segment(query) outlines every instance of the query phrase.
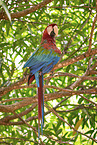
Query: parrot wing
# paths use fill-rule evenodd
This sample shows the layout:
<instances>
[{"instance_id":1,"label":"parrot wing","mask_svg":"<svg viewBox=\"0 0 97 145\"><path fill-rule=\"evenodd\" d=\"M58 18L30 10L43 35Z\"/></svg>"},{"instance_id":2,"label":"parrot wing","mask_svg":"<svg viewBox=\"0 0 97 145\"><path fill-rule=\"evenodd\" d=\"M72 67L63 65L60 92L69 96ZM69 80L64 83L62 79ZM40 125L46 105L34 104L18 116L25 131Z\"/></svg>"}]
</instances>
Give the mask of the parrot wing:
<instances>
[{"instance_id":1,"label":"parrot wing","mask_svg":"<svg viewBox=\"0 0 97 145\"><path fill-rule=\"evenodd\" d=\"M53 64L54 65L59 61L60 57L58 56L59 54L54 52L54 51L53 49L49 49L49 50L42 47L41 47L37 48L37 49L28 60L25 64L24 66L25 67L23 68L28 67L30 68L30 72L32 75L39 71L40 70L42 70L40 71L44 73L43 74L48 72L53 68Z\"/></svg>"}]
</instances>

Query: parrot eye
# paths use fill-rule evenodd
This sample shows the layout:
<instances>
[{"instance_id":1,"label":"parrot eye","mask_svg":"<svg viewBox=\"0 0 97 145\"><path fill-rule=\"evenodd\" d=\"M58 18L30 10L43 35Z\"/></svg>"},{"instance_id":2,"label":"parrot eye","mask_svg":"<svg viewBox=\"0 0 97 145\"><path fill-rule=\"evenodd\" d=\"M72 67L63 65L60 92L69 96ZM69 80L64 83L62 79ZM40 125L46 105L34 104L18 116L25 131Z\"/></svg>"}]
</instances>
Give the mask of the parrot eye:
<instances>
[{"instance_id":1,"label":"parrot eye","mask_svg":"<svg viewBox=\"0 0 97 145\"><path fill-rule=\"evenodd\" d=\"M54 29L53 29L50 34L51 37L54 37L56 35L54 31Z\"/></svg>"}]
</instances>

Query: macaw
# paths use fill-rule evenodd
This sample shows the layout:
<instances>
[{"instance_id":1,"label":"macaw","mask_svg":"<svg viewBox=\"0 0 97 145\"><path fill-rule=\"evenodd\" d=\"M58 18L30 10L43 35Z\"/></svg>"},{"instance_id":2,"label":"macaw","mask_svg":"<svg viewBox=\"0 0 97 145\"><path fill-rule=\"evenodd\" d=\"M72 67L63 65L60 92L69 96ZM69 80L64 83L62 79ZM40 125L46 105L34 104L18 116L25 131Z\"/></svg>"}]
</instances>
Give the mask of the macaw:
<instances>
[{"instance_id":1,"label":"macaw","mask_svg":"<svg viewBox=\"0 0 97 145\"><path fill-rule=\"evenodd\" d=\"M58 29L57 24L51 24L47 26L44 31L43 34L42 40L40 45L32 55L27 61L24 66L24 68L29 66L30 72L28 79L28 85L35 79L36 81L38 93L38 134L40 137L40 125L41 127L41 133L43 134L44 117L44 103L43 86L43 76L46 72L47 74L59 60L61 55L61 51L56 47L55 38L58 34Z\"/></svg>"}]
</instances>

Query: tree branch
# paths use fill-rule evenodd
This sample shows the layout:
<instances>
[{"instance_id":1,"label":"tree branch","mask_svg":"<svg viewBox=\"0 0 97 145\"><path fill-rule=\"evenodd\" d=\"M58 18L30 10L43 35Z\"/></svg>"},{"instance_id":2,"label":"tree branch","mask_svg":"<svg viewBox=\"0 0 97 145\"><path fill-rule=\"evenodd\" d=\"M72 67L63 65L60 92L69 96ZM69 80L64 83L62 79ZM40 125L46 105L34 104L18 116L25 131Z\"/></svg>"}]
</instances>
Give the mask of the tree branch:
<instances>
[{"instance_id":1,"label":"tree branch","mask_svg":"<svg viewBox=\"0 0 97 145\"><path fill-rule=\"evenodd\" d=\"M96 7L94 7L83 5L85 6L48 6L46 7L53 8L58 8L62 9L69 8L79 8L77 9L81 8L94 9L96 9Z\"/></svg>"},{"instance_id":2,"label":"tree branch","mask_svg":"<svg viewBox=\"0 0 97 145\"><path fill-rule=\"evenodd\" d=\"M79 61L83 59L91 56L95 54L97 54L97 49L92 49L90 53L87 51L87 52L77 56L66 61L65 60L62 62L57 64L52 70L53 71L57 69L62 68L69 65Z\"/></svg>"},{"instance_id":3,"label":"tree branch","mask_svg":"<svg viewBox=\"0 0 97 145\"><path fill-rule=\"evenodd\" d=\"M20 117L21 117L27 114L33 110L37 105L37 103L34 103L31 107L24 111L18 114ZM5 118L0 119L0 122L4 122L8 123L9 121L17 118L17 116L15 115L9 115L7 116L3 117Z\"/></svg>"},{"instance_id":4,"label":"tree branch","mask_svg":"<svg viewBox=\"0 0 97 145\"><path fill-rule=\"evenodd\" d=\"M93 55L94 54L96 54L97 53L97 49L93 49L93 51L92 49L90 53L87 51L86 53L79 55L76 57L70 59L66 61L64 60L63 62L59 63L56 65L55 66L52 70L53 71L57 69L62 68L69 65L74 63L78 61ZM12 84L11 85L0 89L0 97L1 97L12 90L15 89L24 83L26 83L28 78L28 76L21 78L19 81Z\"/></svg>"},{"instance_id":5,"label":"tree branch","mask_svg":"<svg viewBox=\"0 0 97 145\"><path fill-rule=\"evenodd\" d=\"M89 43L89 49L88 47L89 54L91 50L92 38L94 29L96 21L97 21L97 13L94 19L94 20L91 31Z\"/></svg>"},{"instance_id":6,"label":"tree branch","mask_svg":"<svg viewBox=\"0 0 97 145\"><path fill-rule=\"evenodd\" d=\"M66 89L61 89L62 92L57 92L48 94L44 94L44 101L48 101L63 97L64 96L78 95L83 94L92 94L90 93L94 94L97 94L97 88L92 88L94 89L89 89L77 91L73 91L68 89L64 90ZM26 106L32 104L33 103L37 103L38 102L37 97L38 96L33 96L35 97L29 97L22 101L14 103L15 104L9 105L0 105L0 112L11 112ZM68 91L66 92L63 91L67 91L65 90L69 90L69 93Z\"/></svg>"},{"instance_id":7,"label":"tree branch","mask_svg":"<svg viewBox=\"0 0 97 145\"><path fill-rule=\"evenodd\" d=\"M31 13L43 7L49 3L53 1L54 0L44 0L44 1L32 7L19 12L12 13L11 15L11 19L18 18L26 16L26 15ZM8 20L8 19L7 15L3 12L1 12L0 15L0 19L4 19Z\"/></svg>"}]
</instances>

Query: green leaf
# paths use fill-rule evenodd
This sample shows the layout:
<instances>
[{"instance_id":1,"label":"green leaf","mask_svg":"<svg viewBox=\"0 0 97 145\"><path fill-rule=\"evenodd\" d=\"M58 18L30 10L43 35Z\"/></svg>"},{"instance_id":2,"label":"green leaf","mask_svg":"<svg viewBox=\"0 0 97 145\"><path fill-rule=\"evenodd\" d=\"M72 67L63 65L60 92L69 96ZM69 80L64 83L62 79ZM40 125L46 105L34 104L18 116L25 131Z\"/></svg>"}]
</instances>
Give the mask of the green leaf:
<instances>
[{"instance_id":1,"label":"green leaf","mask_svg":"<svg viewBox=\"0 0 97 145\"><path fill-rule=\"evenodd\" d=\"M83 120L83 118L82 118L79 120L78 121L75 126L75 129L78 130L78 129L81 124ZM73 131L73 135L75 135L76 131Z\"/></svg>"},{"instance_id":2,"label":"green leaf","mask_svg":"<svg viewBox=\"0 0 97 145\"><path fill-rule=\"evenodd\" d=\"M62 132L62 129L58 129L56 132L57 136L58 135Z\"/></svg>"},{"instance_id":3,"label":"green leaf","mask_svg":"<svg viewBox=\"0 0 97 145\"><path fill-rule=\"evenodd\" d=\"M84 31L79 30L75 30L75 32L82 36L85 36L83 32Z\"/></svg>"},{"instance_id":4,"label":"green leaf","mask_svg":"<svg viewBox=\"0 0 97 145\"><path fill-rule=\"evenodd\" d=\"M32 131L30 129L28 132L28 137L30 140L31 136Z\"/></svg>"},{"instance_id":5,"label":"green leaf","mask_svg":"<svg viewBox=\"0 0 97 145\"><path fill-rule=\"evenodd\" d=\"M9 21L7 24L6 22L6 31L7 35L9 35L10 25Z\"/></svg>"},{"instance_id":6,"label":"green leaf","mask_svg":"<svg viewBox=\"0 0 97 145\"><path fill-rule=\"evenodd\" d=\"M86 132L84 133L86 134L91 134L95 131L94 130L90 130Z\"/></svg>"},{"instance_id":7,"label":"green leaf","mask_svg":"<svg viewBox=\"0 0 97 145\"><path fill-rule=\"evenodd\" d=\"M0 1L0 6L1 4L4 9L11 23L11 16L5 3L1 0Z\"/></svg>"},{"instance_id":8,"label":"green leaf","mask_svg":"<svg viewBox=\"0 0 97 145\"><path fill-rule=\"evenodd\" d=\"M54 7L58 2L60 0L54 0Z\"/></svg>"},{"instance_id":9,"label":"green leaf","mask_svg":"<svg viewBox=\"0 0 97 145\"><path fill-rule=\"evenodd\" d=\"M51 125L53 125L53 129L56 133L57 129L54 124Z\"/></svg>"}]
</instances>

